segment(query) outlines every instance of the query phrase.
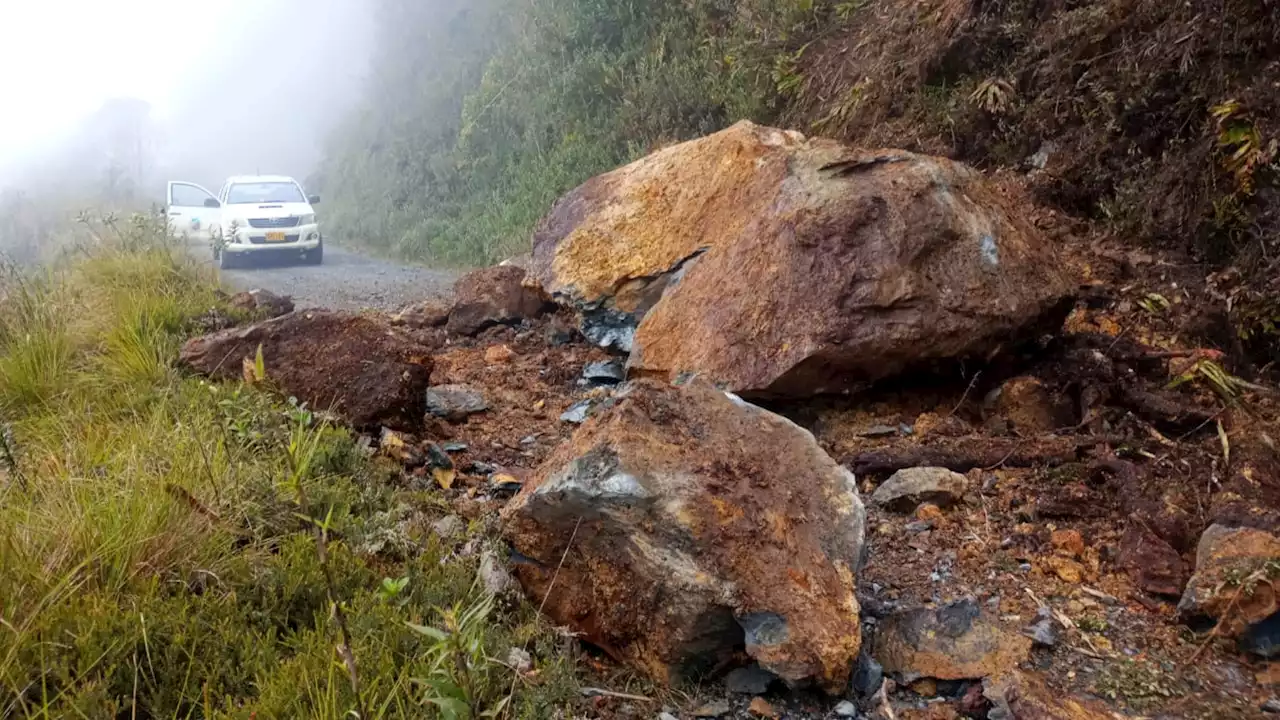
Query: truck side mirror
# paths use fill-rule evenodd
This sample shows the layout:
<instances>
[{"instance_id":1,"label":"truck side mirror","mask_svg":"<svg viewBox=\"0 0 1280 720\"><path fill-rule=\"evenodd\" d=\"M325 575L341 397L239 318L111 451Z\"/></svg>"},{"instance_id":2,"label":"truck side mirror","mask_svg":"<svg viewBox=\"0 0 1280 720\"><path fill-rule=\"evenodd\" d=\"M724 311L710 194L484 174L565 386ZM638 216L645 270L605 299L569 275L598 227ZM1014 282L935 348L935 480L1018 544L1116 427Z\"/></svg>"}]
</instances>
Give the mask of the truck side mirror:
<instances>
[{"instance_id":1,"label":"truck side mirror","mask_svg":"<svg viewBox=\"0 0 1280 720\"><path fill-rule=\"evenodd\" d=\"M220 208L220 202L213 198L208 198L204 200L203 206L207 208Z\"/></svg>"},{"instance_id":2,"label":"truck side mirror","mask_svg":"<svg viewBox=\"0 0 1280 720\"><path fill-rule=\"evenodd\" d=\"M320 203L320 195L310 195L308 198L308 203L312 205L316 205Z\"/></svg>"}]
</instances>

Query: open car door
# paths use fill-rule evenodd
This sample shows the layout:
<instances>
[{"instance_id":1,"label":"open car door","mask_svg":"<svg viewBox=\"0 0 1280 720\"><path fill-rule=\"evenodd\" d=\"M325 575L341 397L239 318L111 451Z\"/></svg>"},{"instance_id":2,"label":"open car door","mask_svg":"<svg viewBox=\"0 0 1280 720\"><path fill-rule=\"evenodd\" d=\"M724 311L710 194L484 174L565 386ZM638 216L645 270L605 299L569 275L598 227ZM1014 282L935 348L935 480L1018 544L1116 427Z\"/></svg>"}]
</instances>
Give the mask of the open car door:
<instances>
[{"instance_id":1,"label":"open car door","mask_svg":"<svg viewBox=\"0 0 1280 720\"><path fill-rule=\"evenodd\" d=\"M191 241L206 243L210 241L212 229L220 225L221 205L212 193L198 184L182 181L169 181L167 191L167 218L171 233L178 237L184 237Z\"/></svg>"}]
</instances>

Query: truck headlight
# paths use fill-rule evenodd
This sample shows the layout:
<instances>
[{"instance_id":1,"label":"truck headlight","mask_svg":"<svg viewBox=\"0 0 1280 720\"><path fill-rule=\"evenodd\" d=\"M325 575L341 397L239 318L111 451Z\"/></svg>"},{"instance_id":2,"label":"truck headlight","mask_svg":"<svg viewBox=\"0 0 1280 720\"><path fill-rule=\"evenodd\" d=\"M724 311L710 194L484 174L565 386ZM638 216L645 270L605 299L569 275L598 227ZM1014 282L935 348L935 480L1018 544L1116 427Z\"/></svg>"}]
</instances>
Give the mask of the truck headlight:
<instances>
[{"instance_id":1,"label":"truck headlight","mask_svg":"<svg viewBox=\"0 0 1280 720\"><path fill-rule=\"evenodd\" d=\"M300 225L305 225L314 224L316 221L316 215L313 213L309 214L300 215L299 222Z\"/></svg>"}]
</instances>

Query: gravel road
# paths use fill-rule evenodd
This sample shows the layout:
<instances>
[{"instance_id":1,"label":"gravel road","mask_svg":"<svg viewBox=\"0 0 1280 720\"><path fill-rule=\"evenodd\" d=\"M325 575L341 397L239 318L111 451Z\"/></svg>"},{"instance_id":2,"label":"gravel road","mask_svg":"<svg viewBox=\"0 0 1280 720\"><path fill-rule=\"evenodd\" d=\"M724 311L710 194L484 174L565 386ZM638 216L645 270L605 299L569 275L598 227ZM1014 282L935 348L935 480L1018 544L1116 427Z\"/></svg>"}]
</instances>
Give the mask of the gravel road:
<instances>
[{"instance_id":1,"label":"gravel road","mask_svg":"<svg viewBox=\"0 0 1280 720\"><path fill-rule=\"evenodd\" d=\"M389 311L423 299L450 295L453 281L460 275L454 271L428 268L368 257L342 248L326 246L323 265L317 266L302 265L295 257L264 257L253 267L221 271L224 284L238 290L265 289L277 294L292 296L297 307L322 307L331 309L354 310L369 308Z\"/></svg>"}]
</instances>

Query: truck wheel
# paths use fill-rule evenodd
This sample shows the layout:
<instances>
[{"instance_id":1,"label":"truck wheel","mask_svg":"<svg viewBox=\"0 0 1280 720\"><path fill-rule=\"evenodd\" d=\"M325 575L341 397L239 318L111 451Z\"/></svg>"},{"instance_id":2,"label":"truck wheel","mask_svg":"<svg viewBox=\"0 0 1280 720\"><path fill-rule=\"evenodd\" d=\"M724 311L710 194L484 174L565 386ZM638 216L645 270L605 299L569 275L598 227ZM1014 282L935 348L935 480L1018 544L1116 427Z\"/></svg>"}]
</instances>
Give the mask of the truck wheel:
<instances>
[{"instance_id":1,"label":"truck wheel","mask_svg":"<svg viewBox=\"0 0 1280 720\"><path fill-rule=\"evenodd\" d=\"M323 262L323 241L322 239L315 249L306 251L305 256L305 262L310 265L321 265Z\"/></svg>"}]
</instances>

